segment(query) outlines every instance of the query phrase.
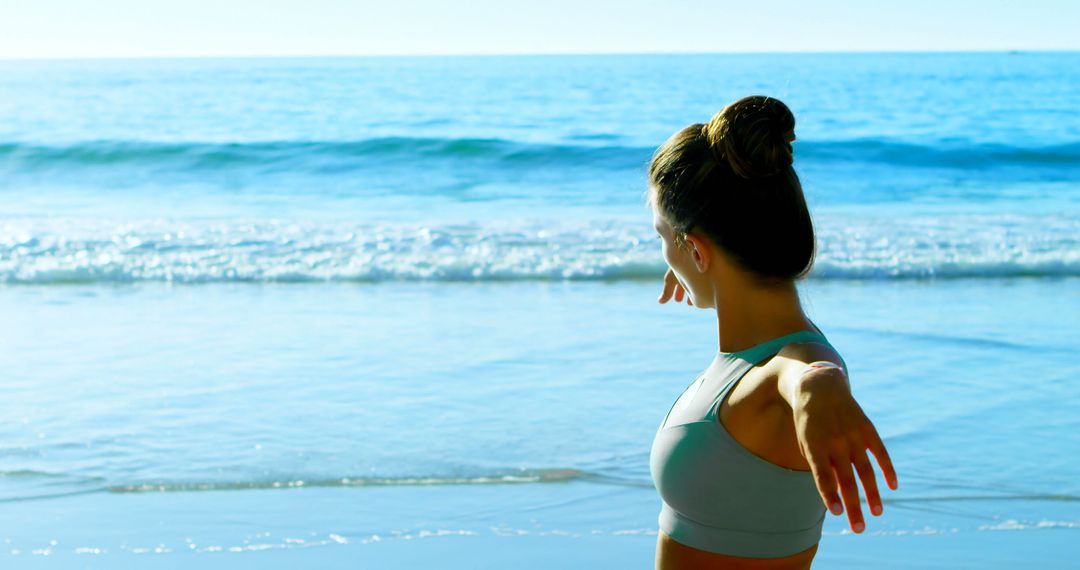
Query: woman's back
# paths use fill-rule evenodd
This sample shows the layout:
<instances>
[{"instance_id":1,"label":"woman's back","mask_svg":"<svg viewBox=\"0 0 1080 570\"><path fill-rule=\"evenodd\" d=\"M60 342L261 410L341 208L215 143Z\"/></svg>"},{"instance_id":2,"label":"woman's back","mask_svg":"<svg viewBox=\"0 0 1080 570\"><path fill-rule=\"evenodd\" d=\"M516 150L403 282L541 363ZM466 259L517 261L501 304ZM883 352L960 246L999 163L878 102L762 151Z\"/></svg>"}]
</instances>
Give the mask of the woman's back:
<instances>
[{"instance_id":1,"label":"woman's back","mask_svg":"<svg viewBox=\"0 0 1080 570\"><path fill-rule=\"evenodd\" d=\"M823 334L815 331L800 331L770 340L742 351L719 354L716 362L687 388L671 408L654 437L650 458L651 475L663 501L659 520L661 530L677 542L706 552L753 558L781 558L805 551L819 542L825 510L811 472L787 468L760 457L737 441L718 418L725 398L749 371L790 343L807 342L829 343Z\"/></svg>"}]
</instances>

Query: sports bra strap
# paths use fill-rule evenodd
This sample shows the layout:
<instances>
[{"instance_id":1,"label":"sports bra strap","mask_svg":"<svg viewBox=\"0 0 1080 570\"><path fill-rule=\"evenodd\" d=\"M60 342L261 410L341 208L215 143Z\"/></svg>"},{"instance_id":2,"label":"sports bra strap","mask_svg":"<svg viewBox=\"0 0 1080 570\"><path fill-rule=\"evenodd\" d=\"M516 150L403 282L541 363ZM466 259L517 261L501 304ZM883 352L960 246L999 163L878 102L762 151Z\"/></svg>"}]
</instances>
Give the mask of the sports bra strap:
<instances>
[{"instance_id":1,"label":"sports bra strap","mask_svg":"<svg viewBox=\"0 0 1080 570\"><path fill-rule=\"evenodd\" d=\"M740 351L719 353L722 357L742 359L756 364L767 357L776 353L781 348L788 343L797 342L819 341L825 344L829 344L826 338L821 332L804 330L778 337Z\"/></svg>"}]
</instances>

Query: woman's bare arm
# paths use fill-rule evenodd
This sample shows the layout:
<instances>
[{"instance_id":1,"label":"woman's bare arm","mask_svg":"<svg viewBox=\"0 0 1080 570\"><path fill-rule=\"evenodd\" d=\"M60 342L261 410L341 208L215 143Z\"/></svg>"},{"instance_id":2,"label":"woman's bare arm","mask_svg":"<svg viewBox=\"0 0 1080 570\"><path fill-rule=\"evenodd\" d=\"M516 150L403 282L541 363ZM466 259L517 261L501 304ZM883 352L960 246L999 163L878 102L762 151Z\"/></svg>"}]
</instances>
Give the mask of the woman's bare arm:
<instances>
[{"instance_id":1,"label":"woman's bare arm","mask_svg":"<svg viewBox=\"0 0 1080 570\"><path fill-rule=\"evenodd\" d=\"M788 358L778 379L778 391L791 408L800 449L811 468L819 491L828 509L836 515L842 514L846 505L850 526L854 532L862 532L865 527L860 505L857 484L852 471L853 465L861 481L871 513L877 516L883 513L883 505L878 490L874 471L866 453L867 448L873 453L890 488L896 491L898 482L890 457L875 428L852 395L848 379L842 368L836 367L813 368L808 365L817 362L830 362L838 365L840 359L827 355L834 352L828 347L818 344L816 348L801 348L796 350L810 352L799 356L778 354L776 358Z\"/></svg>"}]
</instances>

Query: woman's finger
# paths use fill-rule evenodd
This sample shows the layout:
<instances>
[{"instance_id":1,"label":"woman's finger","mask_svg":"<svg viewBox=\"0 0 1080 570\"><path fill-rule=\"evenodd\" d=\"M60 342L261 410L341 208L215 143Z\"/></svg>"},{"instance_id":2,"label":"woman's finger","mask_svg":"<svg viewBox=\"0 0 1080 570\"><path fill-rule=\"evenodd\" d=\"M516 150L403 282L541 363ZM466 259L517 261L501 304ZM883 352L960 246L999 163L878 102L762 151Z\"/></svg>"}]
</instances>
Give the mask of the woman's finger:
<instances>
[{"instance_id":1,"label":"woman's finger","mask_svg":"<svg viewBox=\"0 0 1080 570\"><path fill-rule=\"evenodd\" d=\"M853 449L852 461L862 483L868 506L868 508L873 515L878 516L882 514L883 510L883 506L876 483L876 476L864 450L859 450Z\"/></svg>"},{"instance_id":2,"label":"woman's finger","mask_svg":"<svg viewBox=\"0 0 1080 570\"><path fill-rule=\"evenodd\" d=\"M675 301L679 303L683 302L684 298L688 305L693 305L691 298L686 292L684 288L675 275L673 270L669 268L665 274L664 279L664 284L662 292L657 301L662 304L674 297Z\"/></svg>"},{"instance_id":3,"label":"woman's finger","mask_svg":"<svg viewBox=\"0 0 1080 570\"><path fill-rule=\"evenodd\" d=\"M855 533L861 533L865 527L862 516L857 485L851 467L850 459L842 459L834 462L834 468L848 515L850 526Z\"/></svg>"},{"instance_id":4,"label":"woman's finger","mask_svg":"<svg viewBox=\"0 0 1080 570\"><path fill-rule=\"evenodd\" d=\"M673 272L670 268L665 274L664 279L664 283L662 293L658 300L659 303L666 303L675 291L678 283L674 276Z\"/></svg>"},{"instance_id":5,"label":"woman's finger","mask_svg":"<svg viewBox=\"0 0 1080 570\"><path fill-rule=\"evenodd\" d=\"M685 288L680 282L678 286L678 290L681 296L685 296L686 302L688 305L692 305L692 301L690 295L686 292Z\"/></svg>"},{"instance_id":6,"label":"woman's finger","mask_svg":"<svg viewBox=\"0 0 1080 570\"><path fill-rule=\"evenodd\" d=\"M898 487L898 479L889 455L885 447L876 430L872 424L868 424L868 428L865 435L867 446L873 454L882 470L884 478L891 489L895 491Z\"/></svg>"},{"instance_id":7,"label":"woman's finger","mask_svg":"<svg viewBox=\"0 0 1080 570\"><path fill-rule=\"evenodd\" d=\"M818 489L826 508L835 515L839 515L843 512L841 503L838 495L836 491L837 485L833 473L832 467L827 458L823 459L812 455L807 455L808 462L810 465L813 476Z\"/></svg>"}]
</instances>

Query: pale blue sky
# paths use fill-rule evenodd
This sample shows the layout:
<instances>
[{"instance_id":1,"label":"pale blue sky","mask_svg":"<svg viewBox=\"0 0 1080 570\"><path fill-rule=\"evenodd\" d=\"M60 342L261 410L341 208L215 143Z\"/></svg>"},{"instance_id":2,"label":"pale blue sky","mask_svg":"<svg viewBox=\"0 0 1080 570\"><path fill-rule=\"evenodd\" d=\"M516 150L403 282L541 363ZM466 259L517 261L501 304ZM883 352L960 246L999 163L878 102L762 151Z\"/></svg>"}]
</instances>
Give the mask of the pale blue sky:
<instances>
[{"instance_id":1,"label":"pale blue sky","mask_svg":"<svg viewBox=\"0 0 1080 570\"><path fill-rule=\"evenodd\" d=\"M361 0L0 0L0 58L420 54L455 54L842 51L1080 50L1080 0L907 0L903 1L771 0L767 2L687 0L403 0L374 2Z\"/></svg>"}]
</instances>

